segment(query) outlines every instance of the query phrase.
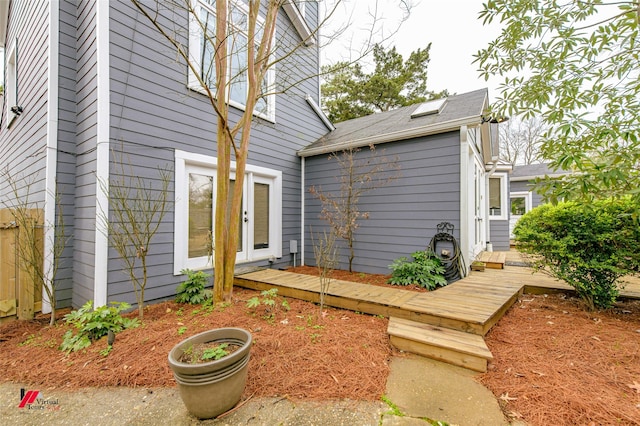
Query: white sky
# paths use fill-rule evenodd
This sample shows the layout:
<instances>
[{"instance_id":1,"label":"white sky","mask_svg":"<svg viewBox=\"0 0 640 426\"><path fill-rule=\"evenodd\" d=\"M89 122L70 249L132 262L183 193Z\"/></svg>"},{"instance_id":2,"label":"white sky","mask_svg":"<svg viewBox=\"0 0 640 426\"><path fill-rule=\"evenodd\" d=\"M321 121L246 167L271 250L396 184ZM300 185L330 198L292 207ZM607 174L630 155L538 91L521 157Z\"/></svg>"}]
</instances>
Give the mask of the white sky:
<instances>
[{"instance_id":1,"label":"white sky","mask_svg":"<svg viewBox=\"0 0 640 426\"><path fill-rule=\"evenodd\" d=\"M427 82L428 90L437 91L448 89L450 93L462 93L487 87L492 98L498 94L497 88L502 79L492 78L488 82L483 80L477 71L477 66L472 63L474 54L499 35L499 26L493 23L491 27L482 26L482 21L477 19L482 7L483 0L414 0L414 5L409 19L402 24L400 31L387 42L387 46L395 46L405 59L416 49L425 47L431 41L430 59ZM399 14L398 0L379 0L384 8L385 25L392 27L396 26ZM332 45L329 53L325 49L323 63L348 56L346 42L342 46ZM349 28L348 33L341 36L341 40L349 40L361 38L371 26L365 23L353 25ZM367 9L373 5L373 1L356 0L354 16L362 17L367 15ZM349 7L355 7L352 2Z\"/></svg>"}]
</instances>

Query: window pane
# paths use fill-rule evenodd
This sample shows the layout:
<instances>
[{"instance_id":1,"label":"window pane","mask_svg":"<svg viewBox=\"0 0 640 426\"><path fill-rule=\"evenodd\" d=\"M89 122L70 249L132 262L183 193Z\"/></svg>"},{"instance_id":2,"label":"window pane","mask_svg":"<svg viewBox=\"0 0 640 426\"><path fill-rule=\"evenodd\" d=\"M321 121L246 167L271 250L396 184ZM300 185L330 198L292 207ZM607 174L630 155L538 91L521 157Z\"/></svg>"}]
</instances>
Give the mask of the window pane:
<instances>
[{"instance_id":1,"label":"window pane","mask_svg":"<svg viewBox=\"0 0 640 426\"><path fill-rule=\"evenodd\" d=\"M489 178L489 189L490 195L489 199L490 203L489 207L490 209L490 215L501 215L501 195L500 184L501 178Z\"/></svg>"},{"instance_id":2,"label":"window pane","mask_svg":"<svg viewBox=\"0 0 640 426\"><path fill-rule=\"evenodd\" d=\"M212 205L213 183L213 177L204 175L194 174L189 174L189 208L188 217L189 222L188 227L189 231L188 254L188 258L200 257L209 255L208 245L209 237L209 233L212 229L212 220L213 210Z\"/></svg>"},{"instance_id":3,"label":"window pane","mask_svg":"<svg viewBox=\"0 0 640 426\"><path fill-rule=\"evenodd\" d=\"M510 199L510 210L512 215L523 215L525 212L525 198L523 197L514 197Z\"/></svg>"},{"instance_id":4,"label":"window pane","mask_svg":"<svg viewBox=\"0 0 640 426\"><path fill-rule=\"evenodd\" d=\"M269 248L269 185L257 183L254 186L254 249L260 249Z\"/></svg>"},{"instance_id":5,"label":"window pane","mask_svg":"<svg viewBox=\"0 0 640 426\"><path fill-rule=\"evenodd\" d=\"M201 73L203 80L207 83L210 88L215 88L216 73L214 56L215 48L215 26L216 22L215 15L207 11L203 8L201 11L200 22L204 25L201 42L201 49L202 57L200 58L201 62Z\"/></svg>"},{"instance_id":6,"label":"window pane","mask_svg":"<svg viewBox=\"0 0 640 426\"><path fill-rule=\"evenodd\" d=\"M234 34L229 38L231 45L229 49L231 52L231 67L230 76L231 80L230 95L230 99L242 105L246 105L247 83L247 37L243 34Z\"/></svg>"},{"instance_id":7,"label":"window pane","mask_svg":"<svg viewBox=\"0 0 640 426\"><path fill-rule=\"evenodd\" d=\"M239 252L243 251L243 217L244 215L241 207L241 212L238 219L239 223L238 228L238 244L237 251ZM235 180L230 180L229 193L227 207L227 216L230 215L232 195L234 190L235 184Z\"/></svg>"},{"instance_id":8,"label":"window pane","mask_svg":"<svg viewBox=\"0 0 640 426\"><path fill-rule=\"evenodd\" d=\"M246 32L247 30L248 18L246 13L240 6L237 2L231 2L230 5L231 15L231 19L232 23L236 28Z\"/></svg>"}]
</instances>

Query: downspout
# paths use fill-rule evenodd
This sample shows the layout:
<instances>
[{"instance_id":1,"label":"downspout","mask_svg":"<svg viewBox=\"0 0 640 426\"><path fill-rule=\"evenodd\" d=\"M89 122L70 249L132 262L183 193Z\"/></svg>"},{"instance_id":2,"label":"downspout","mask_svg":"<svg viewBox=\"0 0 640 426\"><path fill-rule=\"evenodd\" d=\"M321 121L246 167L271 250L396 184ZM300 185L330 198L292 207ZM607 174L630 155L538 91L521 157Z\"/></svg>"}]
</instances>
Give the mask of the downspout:
<instances>
[{"instance_id":1,"label":"downspout","mask_svg":"<svg viewBox=\"0 0 640 426\"><path fill-rule=\"evenodd\" d=\"M59 4L58 0L52 0L49 4L49 35L47 79L48 83L47 92L47 121L46 126L47 130L46 143L45 173L44 234L44 247L43 270L46 275L46 282L52 283L53 276L54 254L56 231L57 186L56 188L57 167L58 127L58 96L59 74L58 66L59 62L58 52L59 32ZM52 308L46 289L43 284L42 293L42 313L50 313Z\"/></svg>"},{"instance_id":2,"label":"downspout","mask_svg":"<svg viewBox=\"0 0 640 426\"><path fill-rule=\"evenodd\" d=\"M305 161L305 157L301 157L301 227L300 250L300 266L305 266Z\"/></svg>"}]
</instances>

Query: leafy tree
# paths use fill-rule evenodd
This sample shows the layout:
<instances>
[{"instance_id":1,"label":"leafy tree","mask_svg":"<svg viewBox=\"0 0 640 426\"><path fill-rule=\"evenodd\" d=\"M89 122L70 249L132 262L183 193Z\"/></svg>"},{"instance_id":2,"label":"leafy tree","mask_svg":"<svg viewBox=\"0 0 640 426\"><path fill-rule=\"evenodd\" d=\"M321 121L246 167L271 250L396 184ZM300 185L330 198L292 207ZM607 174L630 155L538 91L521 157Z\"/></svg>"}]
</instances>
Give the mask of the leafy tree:
<instances>
[{"instance_id":1,"label":"leafy tree","mask_svg":"<svg viewBox=\"0 0 640 426\"><path fill-rule=\"evenodd\" d=\"M448 92L433 93L427 90L427 67L430 60L430 43L426 48L415 50L405 62L394 46L388 51L378 44L373 47L373 56L375 67L371 73L365 73L360 63L339 62L335 65L323 67L322 72L329 76L327 80L322 86L323 105L332 121L339 122L416 103L447 96Z\"/></svg>"},{"instance_id":2,"label":"leafy tree","mask_svg":"<svg viewBox=\"0 0 640 426\"><path fill-rule=\"evenodd\" d=\"M503 26L501 34L484 49L475 54L482 76L498 75L504 77L500 96L492 107L499 114L522 114L525 119L539 114L550 127L543 139L541 149L543 156L551 161L552 167L579 172L544 186L553 201L561 198L588 201L598 198L628 194L640 199L640 172L640 139L638 133L640 122L640 83L638 61L640 54L640 35L639 31L640 5L637 1L574 1L558 2L554 0L491 0L484 4L480 17L486 23L499 20Z\"/></svg>"}]
</instances>

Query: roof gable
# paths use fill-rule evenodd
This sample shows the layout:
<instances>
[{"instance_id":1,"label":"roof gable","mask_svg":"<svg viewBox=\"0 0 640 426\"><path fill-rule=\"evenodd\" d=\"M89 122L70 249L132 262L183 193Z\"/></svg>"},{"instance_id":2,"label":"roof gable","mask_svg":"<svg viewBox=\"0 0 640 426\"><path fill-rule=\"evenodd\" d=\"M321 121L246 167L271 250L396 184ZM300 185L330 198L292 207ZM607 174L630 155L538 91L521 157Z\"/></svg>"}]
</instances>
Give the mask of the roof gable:
<instances>
[{"instance_id":1,"label":"roof gable","mask_svg":"<svg viewBox=\"0 0 640 426\"><path fill-rule=\"evenodd\" d=\"M297 153L302 157L310 156L374 144L398 141L423 136L451 131L458 129L464 125L481 125L481 115L488 105L488 89L482 89L467 93L448 97L439 113L415 116L416 104L335 124L335 129Z\"/></svg>"}]
</instances>

